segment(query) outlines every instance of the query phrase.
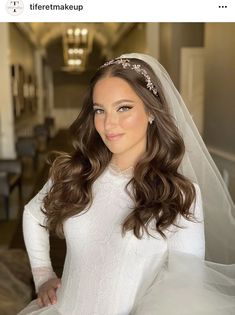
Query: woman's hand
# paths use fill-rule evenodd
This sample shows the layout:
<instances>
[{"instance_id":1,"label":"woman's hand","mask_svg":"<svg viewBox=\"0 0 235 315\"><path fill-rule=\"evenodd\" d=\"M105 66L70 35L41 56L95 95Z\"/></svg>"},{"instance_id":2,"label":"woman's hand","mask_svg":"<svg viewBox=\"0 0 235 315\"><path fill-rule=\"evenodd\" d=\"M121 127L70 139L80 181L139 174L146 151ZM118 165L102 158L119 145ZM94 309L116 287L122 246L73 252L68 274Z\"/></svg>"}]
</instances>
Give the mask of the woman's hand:
<instances>
[{"instance_id":1,"label":"woman's hand","mask_svg":"<svg viewBox=\"0 0 235 315\"><path fill-rule=\"evenodd\" d=\"M54 278L49 280L40 286L38 293L37 304L41 307L47 306L51 304L55 304L57 301L56 293L57 289L61 286L61 280L58 278Z\"/></svg>"}]
</instances>

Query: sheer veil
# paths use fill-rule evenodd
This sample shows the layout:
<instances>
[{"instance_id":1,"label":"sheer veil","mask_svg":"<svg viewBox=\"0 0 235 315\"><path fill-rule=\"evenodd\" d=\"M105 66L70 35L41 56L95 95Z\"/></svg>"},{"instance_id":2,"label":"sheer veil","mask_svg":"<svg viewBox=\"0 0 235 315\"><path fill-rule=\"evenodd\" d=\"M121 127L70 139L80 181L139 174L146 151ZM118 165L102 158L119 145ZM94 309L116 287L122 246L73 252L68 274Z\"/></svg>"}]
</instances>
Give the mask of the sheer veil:
<instances>
[{"instance_id":1,"label":"sheer veil","mask_svg":"<svg viewBox=\"0 0 235 315\"><path fill-rule=\"evenodd\" d=\"M180 172L199 185L202 195L205 223L206 247L206 259L214 262L230 264L235 262L235 206L229 193L226 185L218 169L210 155L192 118L182 98L173 83L167 72L164 68L157 60L150 56L144 54L135 53L131 54L124 54L119 58L136 58L144 61L149 64L160 81L162 85L164 94L176 123L185 143L186 148L186 152L179 169Z\"/></svg>"},{"instance_id":2,"label":"sheer veil","mask_svg":"<svg viewBox=\"0 0 235 315\"><path fill-rule=\"evenodd\" d=\"M163 264L152 276L152 280L144 279L138 292L133 310L131 315L203 315L226 315L235 314L235 207L226 185L218 169L210 155L192 118L182 98L173 83L167 72L155 58L144 54L135 53L122 55L118 58L137 58L149 64L162 84L164 94L175 122L185 142L186 151L178 172L188 177L193 182L198 184L201 190L203 207L206 244L206 260L200 259L193 255L168 250L168 254Z\"/></svg>"}]
</instances>

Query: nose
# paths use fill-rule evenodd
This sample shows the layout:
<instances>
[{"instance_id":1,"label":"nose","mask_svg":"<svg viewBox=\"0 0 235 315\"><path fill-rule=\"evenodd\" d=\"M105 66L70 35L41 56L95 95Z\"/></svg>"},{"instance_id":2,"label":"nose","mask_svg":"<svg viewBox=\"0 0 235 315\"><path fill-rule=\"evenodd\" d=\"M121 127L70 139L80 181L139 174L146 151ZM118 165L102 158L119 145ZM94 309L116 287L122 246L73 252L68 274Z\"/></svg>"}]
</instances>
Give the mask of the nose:
<instances>
[{"instance_id":1,"label":"nose","mask_svg":"<svg viewBox=\"0 0 235 315\"><path fill-rule=\"evenodd\" d=\"M106 113L105 115L104 126L106 131L107 131L111 130L113 126L114 126L118 123L118 119L116 114L114 113Z\"/></svg>"}]
</instances>

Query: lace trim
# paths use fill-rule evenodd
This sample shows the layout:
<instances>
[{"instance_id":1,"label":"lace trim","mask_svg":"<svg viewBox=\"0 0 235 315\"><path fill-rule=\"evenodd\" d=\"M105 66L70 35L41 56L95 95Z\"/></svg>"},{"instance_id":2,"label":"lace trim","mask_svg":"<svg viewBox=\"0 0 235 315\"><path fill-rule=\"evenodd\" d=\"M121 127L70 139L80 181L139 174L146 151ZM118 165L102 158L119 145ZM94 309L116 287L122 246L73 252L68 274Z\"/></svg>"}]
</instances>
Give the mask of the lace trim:
<instances>
[{"instance_id":1,"label":"lace trim","mask_svg":"<svg viewBox=\"0 0 235 315\"><path fill-rule=\"evenodd\" d=\"M54 278L58 277L57 276L53 270L52 267L48 266L44 266L46 267L38 267L32 268L32 272L34 280L36 292L38 292L39 287L48 280Z\"/></svg>"},{"instance_id":2,"label":"lace trim","mask_svg":"<svg viewBox=\"0 0 235 315\"><path fill-rule=\"evenodd\" d=\"M112 163L110 163L108 167L112 174L120 177L128 177L128 178L133 176L134 167L132 166L126 169L122 170L116 165Z\"/></svg>"}]
</instances>

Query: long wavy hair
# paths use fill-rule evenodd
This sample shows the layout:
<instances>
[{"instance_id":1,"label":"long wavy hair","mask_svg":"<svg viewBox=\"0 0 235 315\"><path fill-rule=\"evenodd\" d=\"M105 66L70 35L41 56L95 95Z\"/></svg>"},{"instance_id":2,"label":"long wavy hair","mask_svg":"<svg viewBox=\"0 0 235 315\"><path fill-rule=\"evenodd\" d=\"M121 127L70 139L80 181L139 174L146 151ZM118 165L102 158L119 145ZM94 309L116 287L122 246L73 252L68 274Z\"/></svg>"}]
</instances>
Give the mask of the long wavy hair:
<instances>
[{"instance_id":1,"label":"long wavy hair","mask_svg":"<svg viewBox=\"0 0 235 315\"><path fill-rule=\"evenodd\" d=\"M53 183L43 202L45 214L47 218L46 228L55 233L60 237L64 237L63 230L63 222L67 219L80 213L84 210L89 211L93 199L92 190L92 185L103 172L112 158L112 154L103 142L94 125L93 96L93 88L99 80L105 77L117 77L125 80L142 100L147 110L154 118L154 123L148 126L146 151L135 166L133 176L126 186L131 185L131 197L133 201L133 210L125 219L122 225L122 232L124 236L127 231L132 231L137 238L141 239L145 231L150 235L149 224L153 219L156 229L162 237L166 238L165 231L171 224L176 225L178 214L189 220L195 220L193 212L190 208L196 196L196 191L192 182L184 176L177 172L184 155L185 147L182 137L170 112L159 81L150 66L141 60L133 58L128 60L133 64L138 64L147 71L153 84L157 87L158 95L156 96L147 88L144 76L129 68L123 69L122 65L114 64L99 68L91 80L84 98L82 108L77 118L70 127L70 131L73 137L74 151L70 153L58 153L51 166L49 175Z\"/></svg>"}]
</instances>

